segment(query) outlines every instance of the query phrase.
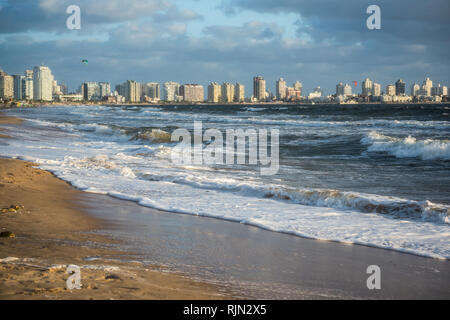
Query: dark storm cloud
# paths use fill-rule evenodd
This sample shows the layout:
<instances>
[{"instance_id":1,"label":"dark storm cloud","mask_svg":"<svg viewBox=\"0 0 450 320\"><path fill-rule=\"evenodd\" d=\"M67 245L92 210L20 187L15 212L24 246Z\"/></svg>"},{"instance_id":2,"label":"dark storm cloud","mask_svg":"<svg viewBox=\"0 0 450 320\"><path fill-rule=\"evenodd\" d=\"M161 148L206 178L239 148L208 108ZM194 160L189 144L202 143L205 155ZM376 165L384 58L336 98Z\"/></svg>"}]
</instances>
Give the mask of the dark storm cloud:
<instances>
[{"instance_id":1,"label":"dark storm cloud","mask_svg":"<svg viewBox=\"0 0 450 320\"><path fill-rule=\"evenodd\" d=\"M89 26L123 22L136 20L140 18L149 17L158 14L166 20L187 20L200 18L188 10L179 12L171 3L165 0L135 0L131 1L115 0L13 0L7 0L0 10L0 33L15 33L27 31L51 31L60 33L65 32L71 32L66 27L66 20L68 16L66 10L69 5L78 5L81 11L83 26Z\"/></svg>"},{"instance_id":2,"label":"dark storm cloud","mask_svg":"<svg viewBox=\"0 0 450 320\"><path fill-rule=\"evenodd\" d=\"M385 35L391 37L421 40L449 41L449 37L443 37L443 32L450 32L449 16L450 12L450 1L446 0L413 1L409 0L349 0L341 1L319 0L279 0L275 1L267 0L226 0L222 2L221 8L229 14L235 14L242 9L252 11L276 14L281 13L296 13L310 26L306 31L311 32L319 38L332 37L345 41L349 39L363 39L371 32L364 26L367 18L366 9L373 4L380 6L382 13L382 28L386 30ZM303 23L299 23L298 29L300 33L304 28Z\"/></svg>"},{"instance_id":3,"label":"dark storm cloud","mask_svg":"<svg viewBox=\"0 0 450 320\"><path fill-rule=\"evenodd\" d=\"M371 1L351 0L338 2L330 0L302 1L234 0L223 2L221 9L242 16L252 11L261 15L250 15L246 22L214 24L203 24L206 19L190 8L183 8L181 4L163 0L136 0L132 1L110 0L18 0L5 2L0 11L0 45L1 67L11 73L23 73L24 69L43 63L51 66L57 80L67 82L73 90L83 81L109 81L115 84L125 80L197 82L205 85L211 81L241 81L247 86L247 93L251 92L251 77L257 74L263 74L273 92L275 79L282 76L290 82L302 80L307 91L320 84L330 93L338 81L348 82L368 76L385 85L403 77L409 84L429 76L449 86L449 25L447 21L449 0L415 1ZM77 33L71 33L65 27L66 14L65 9L69 3L82 7L82 29ZM379 4L382 10L382 29L374 31L366 29L366 9L369 4ZM291 27L294 32L287 36L286 24L282 23L286 13L294 13L298 19ZM35 31L46 31L64 36L55 39L36 36ZM190 23L203 23L202 32L189 33ZM80 65L81 59L89 59L89 66ZM88 40L78 39L75 35L87 36ZM265 17L276 17L268 22Z\"/></svg>"}]
</instances>

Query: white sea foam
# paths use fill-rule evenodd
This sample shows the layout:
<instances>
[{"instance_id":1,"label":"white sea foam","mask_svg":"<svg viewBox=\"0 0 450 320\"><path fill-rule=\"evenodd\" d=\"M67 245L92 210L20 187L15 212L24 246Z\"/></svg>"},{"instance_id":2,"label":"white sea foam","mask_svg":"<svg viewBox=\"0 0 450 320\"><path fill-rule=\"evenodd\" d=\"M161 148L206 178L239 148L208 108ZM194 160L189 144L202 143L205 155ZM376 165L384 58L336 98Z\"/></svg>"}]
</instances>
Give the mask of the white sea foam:
<instances>
[{"instance_id":1,"label":"white sea foam","mask_svg":"<svg viewBox=\"0 0 450 320\"><path fill-rule=\"evenodd\" d=\"M5 156L22 158L39 163L42 168L49 170L78 188L91 192L106 194L123 199L132 200L142 205L169 211L215 217L258 226L266 229L318 239L364 244L403 251L433 257L450 259L450 236L447 206L426 201L418 201L353 192L319 189L289 188L274 179L271 183L263 182L249 170L245 171L193 166L177 167L168 161L172 146L165 144L144 144L140 141L131 140L116 129L110 134L111 126L102 127L44 122L37 125L59 127L64 130L58 135L54 134L55 130L45 131L35 140L39 131L33 130L27 131L26 126L10 133L21 138L8 140L8 145L2 147L0 153ZM395 138L377 133L368 134L361 142L369 148L379 143L380 147L393 148L405 145L404 138ZM336 128L364 126L367 130L372 124L356 121L352 124L317 122L307 124L306 120L291 119L295 125L303 125L298 121L305 121L305 128L317 128L316 133L336 124ZM435 144L416 139L412 145L427 147L430 154L436 148ZM434 128L445 123L408 123L415 128L428 126ZM82 119L84 110L74 108L75 116ZM264 123L283 123L282 120L258 119ZM397 127L406 125L385 121L386 126ZM113 112L123 113L125 118L129 114L118 109ZM192 117L178 114L179 119L188 117ZM41 148L29 148L38 144ZM231 116L226 121L234 121Z\"/></svg>"},{"instance_id":2,"label":"white sea foam","mask_svg":"<svg viewBox=\"0 0 450 320\"><path fill-rule=\"evenodd\" d=\"M423 160L450 160L450 140L434 140L432 139L418 140L414 137L410 135L404 138L393 137L381 134L376 131L370 131L361 141L362 144L370 146L368 148L368 152L385 152L398 158L406 158L410 157L419 158Z\"/></svg>"}]
</instances>

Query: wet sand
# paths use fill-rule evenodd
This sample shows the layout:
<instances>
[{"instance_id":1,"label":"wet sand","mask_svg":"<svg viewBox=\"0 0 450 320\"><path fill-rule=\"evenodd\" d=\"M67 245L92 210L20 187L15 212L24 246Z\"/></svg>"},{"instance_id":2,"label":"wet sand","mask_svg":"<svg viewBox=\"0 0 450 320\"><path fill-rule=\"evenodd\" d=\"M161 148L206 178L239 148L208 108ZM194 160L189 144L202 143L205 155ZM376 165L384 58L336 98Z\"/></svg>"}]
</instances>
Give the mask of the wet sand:
<instances>
[{"instance_id":1,"label":"wet sand","mask_svg":"<svg viewBox=\"0 0 450 320\"><path fill-rule=\"evenodd\" d=\"M108 227L108 221L90 216L83 207L85 193L78 190L44 170L37 169L32 163L11 159L0 159L0 231L4 235L0 239L0 299L221 299L226 297L218 287L198 281L194 281L180 274L170 274L162 271L155 265L143 265L138 262L103 261L88 258L128 254L117 250L118 241L113 240L109 237L93 234L92 231ZM66 290L66 281L69 276L65 271L68 264L80 265L82 290ZM20 119L0 117L0 124L20 124Z\"/></svg>"},{"instance_id":2,"label":"wet sand","mask_svg":"<svg viewBox=\"0 0 450 320\"><path fill-rule=\"evenodd\" d=\"M236 296L241 296L261 299L450 299L450 261L428 258L386 249L301 238L292 235L269 231L253 226L213 218L166 212L144 207L129 201L118 200L105 195L87 194L86 209L95 216L101 218L107 215L110 227L103 230L101 234L112 235L123 240L124 248L137 252L138 256L128 257L150 263L157 261L169 269L185 272L202 279L225 286ZM367 285L367 267L375 264L381 268L381 290L368 290Z\"/></svg>"},{"instance_id":3,"label":"wet sand","mask_svg":"<svg viewBox=\"0 0 450 320\"><path fill-rule=\"evenodd\" d=\"M394 251L363 246L313 240L269 231L247 225L215 219L160 211L140 206L132 202L79 191L45 171L37 169L30 163L16 160L0 159L0 209L13 205L24 206L15 211L0 213L0 231L12 231L16 238L0 238L0 289L0 299L200 299L229 297L291 299L450 299L450 261L437 260ZM66 267L69 263L82 266L82 290L65 290ZM368 265L378 265L381 270L381 290L368 290L366 283L369 276L366 272ZM2 121L21 121L0 118L0 126ZM191 276L184 278L180 273Z\"/></svg>"}]
</instances>

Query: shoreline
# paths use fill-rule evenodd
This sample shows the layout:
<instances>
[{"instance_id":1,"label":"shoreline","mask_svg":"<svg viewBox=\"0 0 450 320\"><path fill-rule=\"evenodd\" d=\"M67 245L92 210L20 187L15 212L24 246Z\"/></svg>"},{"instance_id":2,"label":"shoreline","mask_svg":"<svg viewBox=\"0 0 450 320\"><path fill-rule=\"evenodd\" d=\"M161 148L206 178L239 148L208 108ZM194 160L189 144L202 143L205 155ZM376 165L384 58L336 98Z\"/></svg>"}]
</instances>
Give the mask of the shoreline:
<instances>
[{"instance_id":1,"label":"shoreline","mask_svg":"<svg viewBox=\"0 0 450 320\"><path fill-rule=\"evenodd\" d=\"M430 282L430 284L424 284L419 281L419 286L430 286L431 296L445 298L450 297L445 288L441 288L438 284L449 277L449 260L439 260L408 253L399 252L394 250L361 244L345 244L341 242L322 241L285 233L277 232L250 225L245 225L217 218L207 219L187 214L179 214L171 212L165 212L141 206L130 200L120 200L116 198L89 193L81 191L55 176L51 172L38 169L33 170L39 170L55 179L80 195L74 206L82 209L81 211L96 221L91 228L78 231L88 231L109 229L113 235L121 221L114 210L122 209L127 211L127 215L132 215L136 211L155 216L155 220L146 227L150 228L165 219L169 219L172 229L174 221L187 221L191 224L202 225L192 230L203 230L209 234L202 235L204 241L200 241L199 244L207 243L212 248L210 233L217 233L222 232L224 238L236 233L241 234L240 241L251 243L243 253L237 256L253 255L253 251L259 251L263 255L268 253L260 247L265 239L271 239L269 243L278 243L271 248L267 248L270 256L297 246L302 250L292 256L312 257L312 260L306 261L306 275L299 275L289 279L288 283L293 282L301 288L305 285L314 287L311 291L305 290L288 298L324 298L328 299L351 298L388 298L394 292L402 297L417 297L425 298L418 293L410 293L409 287L414 286L409 282L414 282L414 272L424 272L420 269L435 270L442 274L426 274L422 282ZM82 237L88 237L75 239L83 249L74 260L82 265L88 263L87 268L81 272L88 274L88 281L92 281L87 284L88 295L94 294L93 299L105 299L110 297L100 295L97 288L110 290L109 286L117 285L112 278L117 272L104 269L98 270L89 269L94 260L98 262L97 257L118 256L133 256L132 251L118 252L112 249L116 243L111 238L104 235L88 235L81 233ZM365 267L373 261L379 261L384 265L383 270L387 269L387 278L403 286L400 291L391 287L386 295L380 295L375 292L368 293L365 287ZM223 298L253 296L243 292L235 292L229 296L219 293L218 289L208 281L204 284L201 277L195 277L192 281L195 285L200 286L198 293L200 299L212 298L216 299ZM48 274L58 276L46 281L56 282L60 283L59 289L65 285L61 279L67 278L63 270L52 268L51 264L68 264L74 262L67 262L67 258L74 258L71 256L67 257L69 249L65 248L56 258L60 258L65 255L65 261L55 259L46 252L48 258L46 264L40 268L46 270ZM46 298L50 297L56 299L75 298L86 299L89 297L79 296L75 297L73 293L67 294L67 289L56 293L49 291L54 289L48 287L48 291L36 292L21 291L23 292L15 298ZM22 270L16 268L32 268L28 265L38 262L34 256L32 261L21 259L13 261L3 261L0 267L6 266L4 271L15 276L20 274ZM149 294L136 297L136 293L126 291L116 292L119 299L182 299L196 299L190 292L187 296L175 297L168 295L162 295L155 297ZM269 261L269 266L275 270L286 268L293 270L298 270L297 261L288 259L291 254L287 254L288 257L279 257L274 261ZM125 274L131 269L133 273L140 272L151 272L143 270L143 264L131 261L131 267L129 263L116 263L111 266L118 267L124 270ZM234 256L241 248L241 243L225 244L218 243L217 246L223 245L227 248L219 251ZM136 291L146 291L142 288L142 283L137 283L131 278L121 279L121 281L134 283L126 286ZM319 281L319 288L315 288L316 284L310 284L310 278L318 278L317 269L322 269L320 276L328 281ZM137 231L133 230L131 226L123 225L119 226L126 231L125 236L138 236ZM99 243L106 244L106 250L104 245L93 249L84 248L86 241L93 241ZM74 240L70 239L52 239L64 243L69 248L78 248L78 246L66 243ZM244 272L244 276L253 279L259 275L265 274L264 265L257 275L249 274ZM157 272L147 281L151 281L155 278L167 276L166 272ZM21 163L25 166L32 167L38 165L16 160L4 159L9 161ZM354 272L364 271L357 276L358 288L354 288ZM162 240L157 237L150 243L157 247ZM178 232L174 232L178 237L175 241L187 242ZM79 203L90 197L91 205L87 206ZM182 265L187 257L180 254L178 263ZM270 298L270 296L265 296L258 292L252 297L261 298ZM251 242L254 233L260 237L260 241ZM276 276L277 281L286 281L282 274ZM259 263L260 257L254 255L252 262ZM336 262L335 265L322 266L329 261ZM286 267L278 259L287 259ZM39 281L40 274L34 274L31 278L36 277ZM102 259L109 262L106 268L111 268L110 260ZM176 228L180 228L186 223L179 223ZM410 264L416 265L415 270L411 270ZM12 239L0 239L3 248L3 242ZM300 271L304 271L304 262L302 262ZM401 265L400 271L405 271L399 273L396 265ZM207 290L212 290L205 298L204 295ZM0 248L1 258L6 258ZM3 168L2 159L0 159L0 169ZM28 281L29 275L20 281ZM2 287L0 283L0 292L6 292ZM339 279L337 288L334 278ZM97 215L91 215L92 211L97 211ZM23 239L20 234L15 240ZM210 253L214 258L217 253L212 252ZM103 206L109 206L109 210L105 210ZM102 288L98 285L96 281L100 281ZM208 263L209 255L204 262ZM9 257L17 257L10 253ZM189 272L181 272L181 274L189 274ZM0 115L0 125L3 120ZM0 196L3 190L0 186ZM183 280L181 276L181 280L177 278L173 281ZM82 260L88 256L89 260ZM353 289L358 294L353 294ZM58 224L58 228L64 227ZM59 247L55 243L53 247ZM157 262L155 268L159 268ZM223 272L229 272L227 268ZM1 293L0 299L4 299ZM181 231L185 232L184 226ZM3 177L1 170L0 177ZM48 228L44 233L48 233ZM38 246L33 246L37 250ZM344 279L339 278L344 275ZM220 285L220 280L216 284ZM59 196L59 187L57 192ZM236 263L241 264L238 260ZM345 268L338 267L345 266Z\"/></svg>"},{"instance_id":2,"label":"shoreline","mask_svg":"<svg viewBox=\"0 0 450 320\"><path fill-rule=\"evenodd\" d=\"M55 101L51 102L33 102L27 105L18 106L13 103L9 104L0 104L0 110L23 108L50 107L51 106L106 106L112 107L123 106L156 106L208 106L212 107L219 106L242 106L263 107L272 106L276 107L315 106L336 106L347 107L370 106L374 106L391 105L395 106L414 105L434 105L432 106L446 105L450 104L450 101L436 102L431 101L411 102L362 102L348 103L326 102L279 102L275 101L269 102L240 102L222 103L200 102L160 102L156 103L140 102L110 103L106 101L80 101L68 102L62 101L58 102Z\"/></svg>"},{"instance_id":3,"label":"shoreline","mask_svg":"<svg viewBox=\"0 0 450 320\"><path fill-rule=\"evenodd\" d=\"M19 206L19 210L0 214L0 224L1 232L13 232L14 238L0 238L0 299L195 299L222 299L227 297L212 285L189 279L186 275L166 273L157 266L145 266L140 262L128 263L106 258L110 256L133 256L132 252L117 250L116 246L120 241L93 233L107 226L109 222L90 216L84 207L84 194L47 171L35 168L36 164L14 159L0 158L0 174L2 178L0 188L0 206L5 209L12 205ZM80 266L82 275L82 290L67 290L65 281L67 280L66 267L71 264Z\"/></svg>"},{"instance_id":4,"label":"shoreline","mask_svg":"<svg viewBox=\"0 0 450 320\"><path fill-rule=\"evenodd\" d=\"M121 242L110 237L97 235L93 232L109 226L108 221L94 217L85 209L85 194L47 171L36 168L37 164L15 159L0 158L0 209L6 209L0 211L0 232L12 232L14 237L0 237L0 299L195 299L215 299L232 298L215 286L203 282L190 279L187 275L164 272L158 265L146 266L138 262L127 263L103 258L109 256L134 255L120 250L116 246ZM67 275L66 268L70 263L81 267L82 290L67 290L66 285ZM0 124L20 124L21 120L0 115ZM9 210L12 205L17 209Z\"/></svg>"}]
</instances>

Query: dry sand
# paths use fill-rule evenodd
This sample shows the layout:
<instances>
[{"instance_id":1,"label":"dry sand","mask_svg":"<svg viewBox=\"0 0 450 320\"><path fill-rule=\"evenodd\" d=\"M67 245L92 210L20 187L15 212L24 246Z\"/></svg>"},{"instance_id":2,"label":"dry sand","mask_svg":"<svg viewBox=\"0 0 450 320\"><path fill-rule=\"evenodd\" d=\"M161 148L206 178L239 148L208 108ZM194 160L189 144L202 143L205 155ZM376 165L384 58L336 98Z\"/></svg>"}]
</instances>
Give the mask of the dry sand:
<instances>
[{"instance_id":1,"label":"dry sand","mask_svg":"<svg viewBox=\"0 0 450 320\"><path fill-rule=\"evenodd\" d=\"M84 194L46 171L35 168L32 163L11 159L0 159L0 232L11 232L15 237L0 237L0 299L219 299L227 297L218 288L208 284L191 280L181 275L163 272L156 267L149 269L139 263L104 262L105 260L86 261L86 257L102 257L119 253L114 248L108 249L108 245L115 243L112 239L88 232L100 229L106 222L94 218L85 213L80 205ZM65 269L68 264L80 265L82 289L78 290L66 290L66 281L69 276ZM4 117L0 115L0 124L20 124L20 119ZM12 206L18 206L18 210L8 209Z\"/></svg>"}]
</instances>

